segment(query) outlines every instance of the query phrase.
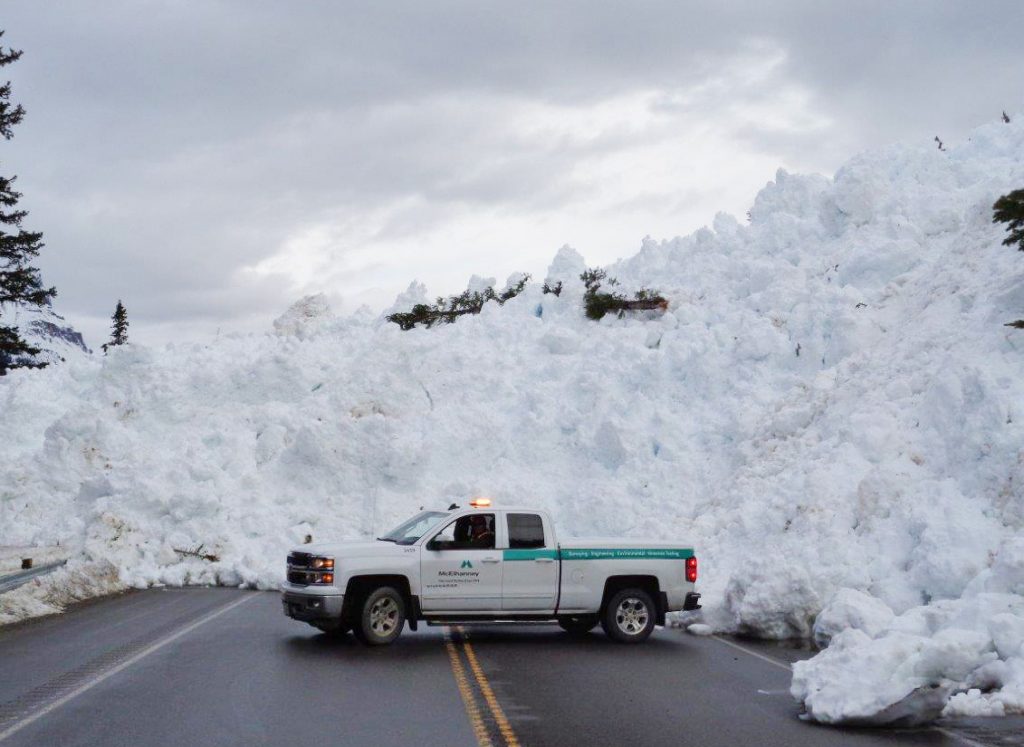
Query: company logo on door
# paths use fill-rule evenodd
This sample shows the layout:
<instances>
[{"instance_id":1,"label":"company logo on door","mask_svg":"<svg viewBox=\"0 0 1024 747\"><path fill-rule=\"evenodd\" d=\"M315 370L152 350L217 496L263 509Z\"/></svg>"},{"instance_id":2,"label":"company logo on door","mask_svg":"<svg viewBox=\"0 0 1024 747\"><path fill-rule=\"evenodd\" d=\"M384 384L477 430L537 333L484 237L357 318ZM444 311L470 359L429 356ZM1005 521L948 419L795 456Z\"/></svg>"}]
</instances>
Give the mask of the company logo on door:
<instances>
[{"instance_id":1,"label":"company logo on door","mask_svg":"<svg viewBox=\"0 0 1024 747\"><path fill-rule=\"evenodd\" d=\"M462 560L459 569L437 569L437 582L427 584L426 589L434 589L455 588L462 584L469 584L480 583L480 572L472 569L474 568L470 560Z\"/></svg>"}]
</instances>

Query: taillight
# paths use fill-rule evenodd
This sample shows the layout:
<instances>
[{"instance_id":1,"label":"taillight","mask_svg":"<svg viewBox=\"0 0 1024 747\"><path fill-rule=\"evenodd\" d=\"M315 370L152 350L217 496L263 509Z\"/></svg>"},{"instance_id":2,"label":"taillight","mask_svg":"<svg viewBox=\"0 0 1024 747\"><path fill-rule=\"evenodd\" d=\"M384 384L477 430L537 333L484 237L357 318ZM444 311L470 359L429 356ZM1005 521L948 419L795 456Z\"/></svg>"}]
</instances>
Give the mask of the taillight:
<instances>
[{"instance_id":1,"label":"taillight","mask_svg":"<svg viewBox=\"0 0 1024 747\"><path fill-rule=\"evenodd\" d=\"M687 582L693 583L697 581L698 573L698 564L697 559L694 555L686 559L686 578Z\"/></svg>"}]
</instances>

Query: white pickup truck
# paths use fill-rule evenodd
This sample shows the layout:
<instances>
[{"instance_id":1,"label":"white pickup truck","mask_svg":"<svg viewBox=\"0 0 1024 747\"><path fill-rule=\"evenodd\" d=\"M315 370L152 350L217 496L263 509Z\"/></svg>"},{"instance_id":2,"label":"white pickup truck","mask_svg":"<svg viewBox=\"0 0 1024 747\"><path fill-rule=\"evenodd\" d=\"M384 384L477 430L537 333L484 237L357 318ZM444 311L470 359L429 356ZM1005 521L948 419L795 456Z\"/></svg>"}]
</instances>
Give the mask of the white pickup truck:
<instances>
[{"instance_id":1,"label":"white pickup truck","mask_svg":"<svg viewBox=\"0 0 1024 747\"><path fill-rule=\"evenodd\" d=\"M468 508L421 512L374 541L327 543L303 546L287 555L287 580L281 587L284 614L331 634L345 635L350 629L359 640L370 645L390 644L400 633L406 620L414 631L419 621L435 624L482 622L551 621L572 633L585 633L600 623L608 636L621 643L643 642L670 611L699 609L699 594L694 592L698 564L692 548L678 543L580 539L558 542L550 516L542 510L493 507L488 499L476 499Z\"/></svg>"}]
</instances>

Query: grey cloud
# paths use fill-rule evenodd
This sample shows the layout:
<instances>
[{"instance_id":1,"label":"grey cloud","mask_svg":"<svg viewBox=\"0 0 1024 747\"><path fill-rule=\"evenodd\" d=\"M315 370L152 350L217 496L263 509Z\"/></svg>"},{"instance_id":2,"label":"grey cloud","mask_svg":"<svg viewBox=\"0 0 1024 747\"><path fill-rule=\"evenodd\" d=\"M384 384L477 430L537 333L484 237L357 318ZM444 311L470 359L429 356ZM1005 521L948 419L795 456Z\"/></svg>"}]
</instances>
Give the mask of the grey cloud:
<instances>
[{"instance_id":1,"label":"grey cloud","mask_svg":"<svg viewBox=\"0 0 1024 747\"><path fill-rule=\"evenodd\" d=\"M705 126L790 167L831 169L851 151L897 139L943 134L952 141L1002 109L1024 109L1023 56L1018 39L1024 8L1017 0L976 3L889 2L519 3L502 6L469 2L360 4L218 0L188 3L124 0L91 3L12 0L5 5L6 42L26 51L21 61L7 69L29 114L11 143L0 143L3 168L19 174L31 225L46 231L43 271L60 290L58 309L70 317L101 318L119 295L135 294L139 329L174 320L228 325L271 316L288 304L292 290L284 278L256 278L241 271L276 253L301 228L319 223L348 223L376 214L382 222L361 247L338 245L338 260L379 240L407 237L457 221L472 211L530 218L587 200L597 186L578 176L576 167L594 157L672 141L679 126ZM584 108L645 90L666 95L652 104L668 120L640 129L611 124L588 135L520 132L515 117L530 105ZM791 87L806 91L812 110L835 123L821 132L793 132L740 116L739 107L770 102ZM612 201L627 212L675 213L683 203L703 205L718 193L687 181L685 171L672 192L642 189ZM374 283L398 288L451 260L424 255L422 267L391 265L386 256L358 264ZM757 60L758 48L782 50L786 60L763 82L747 86L727 75L738 59ZM479 266L452 269L458 279L489 270L486 255ZM551 250L573 236L551 236ZM638 222L637 238L651 230Z\"/></svg>"}]
</instances>

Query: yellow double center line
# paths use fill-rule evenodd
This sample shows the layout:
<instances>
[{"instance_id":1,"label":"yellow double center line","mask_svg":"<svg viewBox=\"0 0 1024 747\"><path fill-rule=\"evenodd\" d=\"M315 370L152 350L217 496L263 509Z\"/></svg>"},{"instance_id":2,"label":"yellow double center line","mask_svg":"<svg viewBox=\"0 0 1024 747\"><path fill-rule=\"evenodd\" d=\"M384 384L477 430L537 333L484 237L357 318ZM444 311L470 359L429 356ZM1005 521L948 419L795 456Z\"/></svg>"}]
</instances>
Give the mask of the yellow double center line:
<instances>
[{"instance_id":1,"label":"yellow double center line","mask_svg":"<svg viewBox=\"0 0 1024 747\"><path fill-rule=\"evenodd\" d=\"M446 629L444 636L446 646L456 683L463 701L468 717L479 747L494 747L494 743L482 716L475 694L467 676L460 654L460 648L464 653L477 686L506 747L520 747L520 743L499 702L462 627L457 625L454 629L458 634L458 639L453 641L450 631Z\"/></svg>"}]
</instances>

